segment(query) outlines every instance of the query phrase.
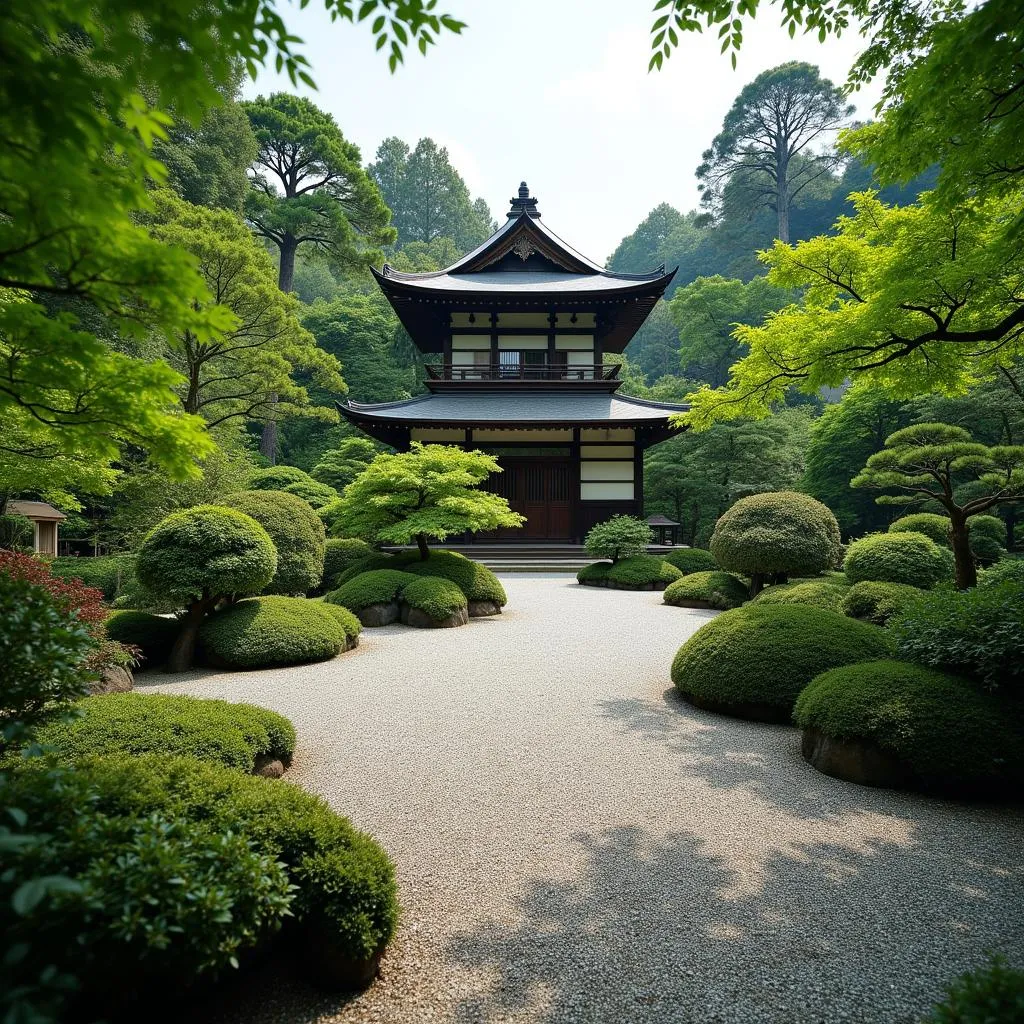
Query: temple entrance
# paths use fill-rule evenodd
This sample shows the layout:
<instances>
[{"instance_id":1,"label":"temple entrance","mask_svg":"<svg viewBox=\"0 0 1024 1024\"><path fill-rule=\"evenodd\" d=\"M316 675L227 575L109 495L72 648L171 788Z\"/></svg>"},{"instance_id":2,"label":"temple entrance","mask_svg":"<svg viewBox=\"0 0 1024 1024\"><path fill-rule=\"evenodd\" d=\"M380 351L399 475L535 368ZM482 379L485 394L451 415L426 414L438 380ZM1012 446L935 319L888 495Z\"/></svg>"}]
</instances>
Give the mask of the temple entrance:
<instances>
[{"instance_id":1,"label":"temple entrance","mask_svg":"<svg viewBox=\"0 0 1024 1024\"><path fill-rule=\"evenodd\" d=\"M571 495L573 478L572 463L570 459L532 458L501 456L500 461L504 472L490 478L485 486L489 490L505 498L512 509L526 517L527 523L520 529L505 529L477 534L480 540L536 541L567 541L571 539L572 517Z\"/></svg>"}]
</instances>

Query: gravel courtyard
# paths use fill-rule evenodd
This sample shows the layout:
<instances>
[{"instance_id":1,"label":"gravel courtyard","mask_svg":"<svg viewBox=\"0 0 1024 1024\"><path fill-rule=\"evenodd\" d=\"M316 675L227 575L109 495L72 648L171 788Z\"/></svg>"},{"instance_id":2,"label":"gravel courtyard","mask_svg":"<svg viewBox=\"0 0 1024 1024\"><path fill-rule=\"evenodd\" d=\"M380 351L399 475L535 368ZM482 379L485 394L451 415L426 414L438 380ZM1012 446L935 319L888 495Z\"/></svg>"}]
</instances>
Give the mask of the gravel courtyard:
<instances>
[{"instance_id":1,"label":"gravel courtyard","mask_svg":"<svg viewBox=\"0 0 1024 1024\"><path fill-rule=\"evenodd\" d=\"M504 576L510 599L505 615L431 633L397 626L365 632L359 650L324 664L249 673L192 673L170 684L155 674L138 680L159 690L255 702L290 716L300 740L290 779L319 794L382 842L398 865L403 920L377 985L354 999L323 996L275 969L230 988L205 1018L227 1024L323 1022L724 1022L918 1022L948 976L981 962L986 949L1024 960L1024 819L1013 809L961 805L857 787L821 776L801 760L796 730L725 719L681 704L670 691L669 666L677 647L714 613L665 607L659 595L579 587L569 576Z\"/></svg>"}]
</instances>

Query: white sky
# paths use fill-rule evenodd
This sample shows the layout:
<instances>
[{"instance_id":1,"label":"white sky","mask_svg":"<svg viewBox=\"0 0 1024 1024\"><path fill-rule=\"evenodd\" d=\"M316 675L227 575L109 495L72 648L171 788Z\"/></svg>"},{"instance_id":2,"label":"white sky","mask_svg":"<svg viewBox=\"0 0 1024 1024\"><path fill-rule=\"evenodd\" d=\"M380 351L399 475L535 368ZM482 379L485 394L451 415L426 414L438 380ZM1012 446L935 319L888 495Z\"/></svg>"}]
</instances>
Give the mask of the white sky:
<instances>
[{"instance_id":1,"label":"white sky","mask_svg":"<svg viewBox=\"0 0 1024 1024\"><path fill-rule=\"evenodd\" d=\"M375 52L368 24L331 23L322 5L315 0L304 11L291 4L281 6L290 32L301 37L319 90L293 89L285 76L265 72L245 89L246 96L279 91L302 91L334 115L344 134L361 148L364 163L371 161L381 140L396 135L412 146L425 135L444 145L474 197L483 196L500 224L521 179L527 180L547 224L583 253L602 263L653 207L664 200L684 212L699 202L694 171L740 89L763 70L792 59L818 63L824 75L841 84L864 41L855 32L819 45L815 36L792 39L778 26L779 8L763 6L760 19L748 25L736 72L719 49L715 32L685 36L662 72L647 73L652 0L439 0L438 7L469 24L460 37L445 33L424 59L415 49L391 77L384 54ZM861 118L869 117L881 87L877 83L852 97Z\"/></svg>"}]
</instances>

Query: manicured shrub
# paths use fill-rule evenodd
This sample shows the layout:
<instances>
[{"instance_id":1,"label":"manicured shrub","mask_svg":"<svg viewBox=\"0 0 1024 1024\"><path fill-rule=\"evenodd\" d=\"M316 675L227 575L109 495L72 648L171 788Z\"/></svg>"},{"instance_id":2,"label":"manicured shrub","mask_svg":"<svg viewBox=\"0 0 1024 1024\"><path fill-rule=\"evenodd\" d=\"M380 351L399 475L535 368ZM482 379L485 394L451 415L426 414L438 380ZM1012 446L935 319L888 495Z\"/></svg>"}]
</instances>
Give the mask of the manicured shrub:
<instances>
[{"instance_id":1,"label":"manicured shrub","mask_svg":"<svg viewBox=\"0 0 1024 1024\"><path fill-rule=\"evenodd\" d=\"M306 502L315 510L322 508L339 497L338 492L331 487L313 480L299 481L288 485L281 489L283 493L293 494Z\"/></svg>"},{"instance_id":2,"label":"manicured shrub","mask_svg":"<svg viewBox=\"0 0 1024 1024\"><path fill-rule=\"evenodd\" d=\"M318 601L280 596L247 599L215 613L203 623L199 637L204 659L215 665L232 668L258 668L301 664L333 658L347 647L346 631L341 621Z\"/></svg>"},{"instance_id":3,"label":"manicured shrub","mask_svg":"<svg viewBox=\"0 0 1024 1024\"><path fill-rule=\"evenodd\" d=\"M340 605L330 603L325 600L320 606L335 618L343 628L346 636L346 646L350 648L357 646L362 627L360 622L356 615L348 609Z\"/></svg>"},{"instance_id":4,"label":"manicured shrub","mask_svg":"<svg viewBox=\"0 0 1024 1024\"><path fill-rule=\"evenodd\" d=\"M793 715L797 725L830 738L865 743L895 757L909 772L908 784L927 789L951 791L1000 789L1018 779L1024 766L1024 735L1012 726L1013 717L1004 700L978 690L965 679L905 662L880 660L834 668L814 678L797 699Z\"/></svg>"},{"instance_id":5,"label":"manicured shrub","mask_svg":"<svg viewBox=\"0 0 1024 1024\"><path fill-rule=\"evenodd\" d=\"M249 480L249 490L281 490L294 483L307 481L313 482L309 474L296 467L282 465L270 467L256 471Z\"/></svg>"},{"instance_id":6,"label":"manicured shrub","mask_svg":"<svg viewBox=\"0 0 1024 1024\"><path fill-rule=\"evenodd\" d=\"M685 575L691 573L713 571L719 569L718 565L710 551L699 548L685 548L678 550L673 550L661 556L663 560L677 568Z\"/></svg>"},{"instance_id":7,"label":"manicured shrub","mask_svg":"<svg viewBox=\"0 0 1024 1024\"><path fill-rule=\"evenodd\" d=\"M621 559L617 562L597 562L586 566L577 573L578 583L590 585L603 585L618 589L662 589L682 575L678 569L657 557L646 555L639 555Z\"/></svg>"},{"instance_id":8,"label":"manicured shrub","mask_svg":"<svg viewBox=\"0 0 1024 1024\"><path fill-rule=\"evenodd\" d=\"M455 583L470 602L492 602L502 608L507 602L507 595L499 579L489 568L457 552L432 551L428 559L419 561L418 557L403 559L402 570L411 573L445 578Z\"/></svg>"},{"instance_id":9,"label":"manicured shrub","mask_svg":"<svg viewBox=\"0 0 1024 1024\"><path fill-rule=\"evenodd\" d=\"M969 541L971 550L977 562L982 565L989 565L998 561L1005 552L1006 534L1006 526L1002 520L993 515L975 515L968 520Z\"/></svg>"},{"instance_id":10,"label":"manicured shrub","mask_svg":"<svg viewBox=\"0 0 1024 1024\"><path fill-rule=\"evenodd\" d=\"M88 557L73 557L69 556L54 558L49 564L52 575L66 579L77 579L87 586L100 590L105 601L112 602L123 593L130 591L136 585L135 574L135 554L119 554L115 555Z\"/></svg>"},{"instance_id":11,"label":"manicured shrub","mask_svg":"<svg viewBox=\"0 0 1024 1024\"><path fill-rule=\"evenodd\" d=\"M383 569L405 571L408 564L414 561L419 561L419 554L406 552L400 555L395 555L379 552L353 562L338 575L335 582L336 588L365 573Z\"/></svg>"},{"instance_id":12,"label":"manicured shrub","mask_svg":"<svg viewBox=\"0 0 1024 1024\"><path fill-rule=\"evenodd\" d=\"M371 605L388 603L397 601L405 586L419 578L410 573L387 569L381 569L362 573L343 584L324 599L328 602L358 611Z\"/></svg>"},{"instance_id":13,"label":"manicured shrub","mask_svg":"<svg viewBox=\"0 0 1024 1024\"><path fill-rule=\"evenodd\" d=\"M791 492L770 492L741 498L718 520L710 542L711 553L721 568L751 577L751 596L756 596L766 581L773 576L813 576L838 564L841 543L838 523L828 507L807 495Z\"/></svg>"},{"instance_id":14,"label":"manicured shrub","mask_svg":"<svg viewBox=\"0 0 1024 1024\"><path fill-rule=\"evenodd\" d=\"M615 515L606 521L595 525L586 535L584 546L587 553L593 557L610 559L613 563L623 558L644 554L653 537L653 533L647 523L637 518L623 515Z\"/></svg>"},{"instance_id":15,"label":"manicured shrub","mask_svg":"<svg viewBox=\"0 0 1024 1024\"><path fill-rule=\"evenodd\" d=\"M906 584L871 581L863 581L855 584L843 594L841 611L851 617L883 626L895 615L901 612L924 593L921 589Z\"/></svg>"},{"instance_id":16,"label":"manicured shrub","mask_svg":"<svg viewBox=\"0 0 1024 1024\"><path fill-rule=\"evenodd\" d=\"M890 620L889 626L898 654L906 659L972 677L989 687L1019 690L1024 679L1024 585L1011 580L966 591L935 591L924 595Z\"/></svg>"},{"instance_id":17,"label":"manicured shrub","mask_svg":"<svg viewBox=\"0 0 1024 1024\"><path fill-rule=\"evenodd\" d=\"M139 611L116 611L106 620L104 627L106 634L110 639L139 648L145 667L153 667L161 664L167 659L179 630L178 622L174 619Z\"/></svg>"},{"instance_id":18,"label":"manicured shrub","mask_svg":"<svg viewBox=\"0 0 1024 1024\"><path fill-rule=\"evenodd\" d=\"M303 594L315 589L320 583L324 573L325 535L323 524L309 505L298 496L282 491L248 491L232 495L224 500L225 506L235 509L253 518L265 529L276 547L278 561L275 575L263 592L279 594Z\"/></svg>"},{"instance_id":19,"label":"manicured shrub","mask_svg":"<svg viewBox=\"0 0 1024 1024\"><path fill-rule=\"evenodd\" d=\"M842 610L842 603L849 586L848 582L842 574L833 574L814 579L796 580L788 583L773 585L762 590L754 600L757 605L803 604L838 612Z\"/></svg>"},{"instance_id":20,"label":"manicured shrub","mask_svg":"<svg viewBox=\"0 0 1024 1024\"><path fill-rule=\"evenodd\" d=\"M1024 558L1005 557L979 573L978 586L983 588L996 585L1005 582L1015 582L1024 586Z\"/></svg>"},{"instance_id":21,"label":"manicured shrub","mask_svg":"<svg viewBox=\"0 0 1024 1024\"><path fill-rule=\"evenodd\" d=\"M17 869L81 877L87 882L83 894L41 901L24 921L40 963L79 967L89 993L104 997L135 988L140 992L177 991L203 973L216 971L272 933L289 907L288 945L303 966L317 972L329 956L365 964L392 938L397 915L394 869L379 845L329 808L325 801L284 781L274 782L194 759L143 755L83 759L55 790L46 770L29 764L19 769L9 791L10 800L51 835L47 842L20 853ZM132 833L144 822L173 823L175 843L161 844L158 835L142 844L132 842ZM80 819L83 806L100 822L96 838L83 830ZM176 848L194 839L203 871ZM225 837L224 848L213 854L205 836ZM125 948L132 950L132 971L125 973ZM92 866L102 873L103 884L92 885ZM278 864L294 891L282 887ZM180 884L173 881L177 868L185 870Z\"/></svg>"},{"instance_id":22,"label":"manicured shrub","mask_svg":"<svg viewBox=\"0 0 1024 1024\"><path fill-rule=\"evenodd\" d=\"M369 544L362 540L354 538L328 538L325 543L324 571L321 585L324 590L334 589L338 585L337 578L343 571L356 562L371 556L373 552Z\"/></svg>"},{"instance_id":23,"label":"manicured shrub","mask_svg":"<svg viewBox=\"0 0 1024 1024\"><path fill-rule=\"evenodd\" d=\"M910 532L922 534L937 544L944 547L951 547L951 539L950 532L951 524L948 516L935 513L922 512L901 517L889 525L888 532L893 533L901 533Z\"/></svg>"},{"instance_id":24,"label":"manicured shrub","mask_svg":"<svg viewBox=\"0 0 1024 1024\"><path fill-rule=\"evenodd\" d=\"M733 575L722 571L702 571L690 573L670 583L664 591L664 603L681 607L705 607L721 610L727 610L738 607L748 600L748 589L745 583Z\"/></svg>"},{"instance_id":25,"label":"manicured shrub","mask_svg":"<svg viewBox=\"0 0 1024 1024\"><path fill-rule=\"evenodd\" d=\"M431 576L416 576L402 588L400 599L410 607L420 610L431 619L440 620L448 618L462 610L467 608L467 598L460 588L452 581L441 577Z\"/></svg>"},{"instance_id":26,"label":"manicured shrub","mask_svg":"<svg viewBox=\"0 0 1024 1024\"><path fill-rule=\"evenodd\" d=\"M1024 971L1009 968L1002 957L995 956L985 967L965 973L946 989L946 996L931 1012L923 1024L1017 1024L1024 1019Z\"/></svg>"},{"instance_id":27,"label":"manicured shrub","mask_svg":"<svg viewBox=\"0 0 1024 1024\"><path fill-rule=\"evenodd\" d=\"M149 590L186 609L181 628L166 664L170 671L182 671L191 666L198 631L206 615L224 600L261 591L273 578L277 568L277 554L270 536L256 520L238 511L220 506L197 506L170 514L146 538L137 558L137 572L141 583Z\"/></svg>"},{"instance_id":28,"label":"manicured shrub","mask_svg":"<svg viewBox=\"0 0 1024 1024\"><path fill-rule=\"evenodd\" d=\"M88 755L131 754L156 754L189 756L251 772L260 756L289 764L295 745L295 730L287 718L275 712L256 706L187 696L128 692L85 699L77 705L77 718L48 725L37 733L37 742L53 748L62 760L73 761Z\"/></svg>"},{"instance_id":29,"label":"manicured shrub","mask_svg":"<svg viewBox=\"0 0 1024 1024\"><path fill-rule=\"evenodd\" d=\"M773 721L788 721L797 695L810 680L829 668L889 656L889 642L884 630L834 612L805 605L752 605L726 612L701 627L678 651L672 666L672 681L682 695L694 704L735 715Z\"/></svg>"},{"instance_id":30,"label":"manicured shrub","mask_svg":"<svg viewBox=\"0 0 1024 1024\"><path fill-rule=\"evenodd\" d=\"M851 583L870 581L901 583L928 589L943 581L953 581L953 557L950 551L936 544L925 535L911 532L898 532L887 534L874 534L863 537L849 545L843 565L844 572Z\"/></svg>"}]
</instances>

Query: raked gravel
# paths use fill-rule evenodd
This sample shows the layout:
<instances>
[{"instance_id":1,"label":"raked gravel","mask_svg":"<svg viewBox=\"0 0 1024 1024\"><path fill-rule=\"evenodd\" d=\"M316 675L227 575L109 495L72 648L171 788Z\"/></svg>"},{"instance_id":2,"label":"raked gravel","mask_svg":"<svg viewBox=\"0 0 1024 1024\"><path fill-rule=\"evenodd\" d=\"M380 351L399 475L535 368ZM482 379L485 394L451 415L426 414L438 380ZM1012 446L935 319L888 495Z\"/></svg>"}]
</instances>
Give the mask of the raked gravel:
<instances>
[{"instance_id":1,"label":"raked gravel","mask_svg":"<svg viewBox=\"0 0 1024 1024\"><path fill-rule=\"evenodd\" d=\"M325 996L273 967L229 989L202 1017L220 1024L299 1024L303 1022L558 1022L731 1024L920 1021L948 978L983 961L987 949L1024 961L1024 819L1017 809L951 803L859 787L823 776L801 761L797 731L725 718L693 709L673 696L668 673L675 650L714 613L665 607L659 594L580 587L570 577L509 575L507 612L462 628L429 632L398 626L364 632L361 648L327 663L272 671L141 677L142 687L259 703L288 715L298 728L298 755L287 777L321 796L382 842L398 866L403 918L377 984L354 999Z\"/></svg>"}]
</instances>

